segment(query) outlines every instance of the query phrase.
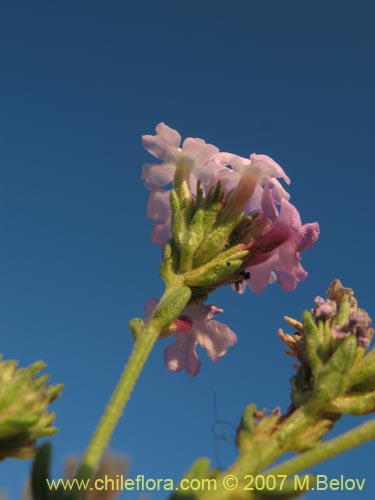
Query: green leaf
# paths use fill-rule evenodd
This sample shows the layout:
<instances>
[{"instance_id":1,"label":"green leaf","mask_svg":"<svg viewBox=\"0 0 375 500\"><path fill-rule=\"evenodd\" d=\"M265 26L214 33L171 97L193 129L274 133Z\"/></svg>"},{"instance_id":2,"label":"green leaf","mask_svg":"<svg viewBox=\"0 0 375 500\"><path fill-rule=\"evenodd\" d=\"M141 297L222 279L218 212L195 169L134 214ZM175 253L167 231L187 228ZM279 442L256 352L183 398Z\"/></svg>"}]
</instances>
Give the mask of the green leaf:
<instances>
[{"instance_id":1,"label":"green leaf","mask_svg":"<svg viewBox=\"0 0 375 500\"><path fill-rule=\"evenodd\" d=\"M50 491L46 479L49 479L50 475L51 448L51 444L47 442L42 445L38 447L37 452L35 458L33 462L31 474L31 487L33 500L50 500Z\"/></svg>"},{"instance_id":2,"label":"green leaf","mask_svg":"<svg viewBox=\"0 0 375 500\"><path fill-rule=\"evenodd\" d=\"M335 317L334 322L336 326L342 326L348 323L349 319L350 311L350 307L349 296L346 294L344 294L341 301L338 312Z\"/></svg>"},{"instance_id":3,"label":"green leaf","mask_svg":"<svg viewBox=\"0 0 375 500\"><path fill-rule=\"evenodd\" d=\"M323 361L321 357L322 340L322 336L319 331L317 326L310 312L306 310L303 315L303 347L304 357L312 372L315 376L319 372L323 365Z\"/></svg>"},{"instance_id":4,"label":"green leaf","mask_svg":"<svg viewBox=\"0 0 375 500\"><path fill-rule=\"evenodd\" d=\"M171 188L170 195L170 201L172 213L172 231L174 240L177 247L180 252L182 244L184 239L186 228L185 218L183 210L180 204L180 201L175 190Z\"/></svg>"},{"instance_id":5,"label":"green leaf","mask_svg":"<svg viewBox=\"0 0 375 500\"><path fill-rule=\"evenodd\" d=\"M357 339L355 335L350 335L342 340L342 341L327 363L319 373L316 379L312 400L320 406L325 404L332 400L342 393L345 389L347 384L347 375L355 357L357 346Z\"/></svg>"}]
</instances>

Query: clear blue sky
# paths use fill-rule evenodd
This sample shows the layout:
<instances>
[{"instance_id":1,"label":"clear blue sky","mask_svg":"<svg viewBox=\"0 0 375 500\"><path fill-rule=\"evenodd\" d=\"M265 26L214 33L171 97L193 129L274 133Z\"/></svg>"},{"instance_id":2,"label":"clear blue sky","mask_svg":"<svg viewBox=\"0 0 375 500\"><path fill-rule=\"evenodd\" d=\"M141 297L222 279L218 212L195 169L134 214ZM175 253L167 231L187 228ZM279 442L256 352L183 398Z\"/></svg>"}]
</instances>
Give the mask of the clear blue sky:
<instances>
[{"instance_id":1,"label":"clear blue sky","mask_svg":"<svg viewBox=\"0 0 375 500\"><path fill-rule=\"evenodd\" d=\"M290 193L305 222L320 221L322 234L317 245L304 254L303 265L311 273L295 292L284 292L275 284L262 295L236 295L229 289L218 292L211 300L225 309L222 320L238 333L238 343L216 366L202 353L202 370L196 378L166 372L161 355L166 344L160 341L151 357L112 441L112 450L127 453L132 461L131 475L179 478L196 458L205 455L228 466L235 457L232 426L236 426L246 403L255 402L261 407L288 406L291 368L276 334L285 314L298 317L336 276L354 289L361 304L374 317L373 234L375 70L374 6L372 0L264 1L242 0L136 1L35 1L3 2L0 11L0 351L23 366L41 358L48 363L53 382L65 382L65 391L54 407L60 432L54 439L54 477L60 476L63 457L82 452L133 344L126 324L131 317L142 315L145 300L161 295L162 284L158 274L159 248L150 244L151 223L145 219L147 196L140 179L141 165L150 158L141 148L140 135L152 132L159 121L164 121L186 136L201 137L223 149L245 156L252 152L268 154L280 163L292 179ZM374 442L313 470L335 477L340 474L368 480L360 499L374 498L375 490L373 470ZM0 465L0 487L12 491L11 500L18 499L30 464L11 460ZM229 422L216 430L228 437L216 447L212 428L216 420ZM343 431L361 420L346 418L336 426ZM161 493L151 496L156 500L167 498ZM339 498L353 498L353 493L342 494Z\"/></svg>"}]
</instances>

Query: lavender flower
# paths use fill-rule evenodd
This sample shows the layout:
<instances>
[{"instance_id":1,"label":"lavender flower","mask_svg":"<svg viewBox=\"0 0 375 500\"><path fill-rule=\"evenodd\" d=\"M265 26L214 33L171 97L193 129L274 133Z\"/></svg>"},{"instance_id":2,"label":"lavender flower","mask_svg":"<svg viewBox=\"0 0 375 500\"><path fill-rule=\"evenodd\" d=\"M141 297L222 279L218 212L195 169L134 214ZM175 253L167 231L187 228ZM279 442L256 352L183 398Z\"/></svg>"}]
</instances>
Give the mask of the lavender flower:
<instances>
[{"instance_id":1,"label":"lavender flower","mask_svg":"<svg viewBox=\"0 0 375 500\"><path fill-rule=\"evenodd\" d=\"M229 153L220 153L213 157L212 161L208 166L206 170L211 169L210 185L214 182L220 181L227 192L233 191L230 197L230 205L236 207L237 214L243 210L246 214L261 210L264 188L271 186L273 187L272 194L275 202L279 204L282 199L289 200L290 196L277 179L281 178L288 184L290 184L290 180L281 167L276 162L266 155L253 153L249 159L245 158ZM212 167L216 164L216 168Z\"/></svg>"},{"instance_id":2,"label":"lavender flower","mask_svg":"<svg viewBox=\"0 0 375 500\"><path fill-rule=\"evenodd\" d=\"M147 208L147 217L155 222L151 238L152 243L157 243L163 248L165 244L172 236L171 225L171 210L169 198L169 191L165 191L156 185L152 185L151 192Z\"/></svg>"},{"instance_id":3,"label":"lavender flower","mask_svg":"<svg viewBox=\"0 0 375 500\"><path fill-rule=\"evenodd\" d=\"M281 209L279 215L273 200L269 197L272 187L268 187L263 193L262 208L265 215L269 216L271 223L260 237L256 238L251 247L246 270L251 277L245 282L254 292L259 293L263 291L268 283L273 283L277 278L284 290L293 290L298 282L302 281L306 278L307 273L300 264L301 252L313 246L319 235L319 226L317 222L302 225L299 213L295 207L285 199L281 199ZM239 291L245 289L243 284Z\"/></svg>"},{"instance_id":4,"label":"lavender flower","mask_svg":"<svg viewBox=\"0 0 375 500\"><path fill-rule=\"evenodd\" d=\"M372 325L371 319L366 311L361 309L356 310L358 311L352 311L349 316L349 321L345 324L339 327L334 327L334 334L337 338L341 338L345 337L351 333L357 336L357 344L365 349L369 346L374 333L374 329L370 326Z\"/></svg>"},{"instance_id":5,"label":"lavender flower","mask_svg":"<svg viewBox=\"0 0 375 500\"><path fill-rule=\"evenodd\" d=\"M337 307L337 303L333 300L328 299L326 300L319 296L314 299L316 306L312 311L313 316L317 318L321 318L326 319L331 318L336 315Z\"/></svg>"},{"instance_id":6,"label":"lavender flower","mask_svg":"<svg viewBox=\"0 0 375 500\"><path fill-rule=\"evenodd\" d=\"M186 138L181 147L181 136L177 131L169 127L163 123L159 123L156 128L156 136L146 135L142 136L142 142L145 149L158 159L162 160L162 164L145 164L143 168L142 178L145 180L146 188L150 189L153 185L164 186L172 182L177 168L185 169L191 180L191 190L195 189L199 173L205 171L205 165L220 151L217 147L207 143L203 140L198 138Z\"/></svg>"},{"instance_id":7,"label":"lavender flower","mask_svg":"<svg viewBox=\"0 0 375 500\"><path fill-rule=\"evenodd\" d=\"M198 344L206 350L207 354L212 361L218 362L221 357L226 354L227 350L235 344L237 340L237 336L228 326L211 318L224 311L213 305L201 305L193 304L185 308L182 313L170 326L167 331L162 333L161 337L174 335L177 339L166 348L164 355L165 364L169 371L175 372L185 369L191 376L195 376L199 372L201 363L199 358L196 352L196 348ZM146 321L149 319L158 302L156 299L149 299L145 305Z\"/></svg>"}]
</instances>

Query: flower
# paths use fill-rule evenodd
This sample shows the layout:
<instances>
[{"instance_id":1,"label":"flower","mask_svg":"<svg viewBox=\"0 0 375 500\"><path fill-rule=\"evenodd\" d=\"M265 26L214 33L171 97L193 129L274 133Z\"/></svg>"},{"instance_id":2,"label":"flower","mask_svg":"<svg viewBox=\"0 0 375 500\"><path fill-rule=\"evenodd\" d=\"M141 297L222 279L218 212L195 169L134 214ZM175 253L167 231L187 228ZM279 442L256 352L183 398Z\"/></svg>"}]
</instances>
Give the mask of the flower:
<instances>
[{"instance_id":1,"label":"flower","mask_svg":"<svg viewBox=\"0 0 375 500\"><path fill-rule=\"evenodd\" d=\"M164 360L168 370L174 372L185 369L191 376L195 376L199 372L201 363L199 358L196 352L196 348L198 344L206 350L207 354L212 361L218 362L220 358L225 355L229 347L231 347L237 342L237 335L226 325L211 318L224 311L213 305L194 304L186 307L170 327L167 332L163 332L161 336L175 335L176 340L166 348L164 355ZM149 319L158 302L156 299L149 299L145 305L146 319Z\"/></svg>"},{"instance_id":2,"label":"flower","mask_svg":"<svg viewBox=\"0 0 375 500\"><path fill-rule=\"evenodd\" d=\"M227 192L233 191L230 198L230 204L236 206L238 213L243 211L247 214L260 210L263 196L264 189L271 184L273 185L272 195L276 203L280 204L282 199L289 200L290 196L277 179L281 178L288 184L290 184L290 180L281 167L272 159L267 155L252 153L249 159L245 158L229 153L219 153L213 159L207 170L211 165L211 183L220 181ZM216 164L216 169L212 168L212 163Z\"/></svg>"},{"instance_id":3,"label":"flower","mask_svg":"<svg viewBox=\"0 0 375 500\"><path fill-rule=\"evenodd\" d=\"M274 203L270 198L271 186L264 190L262 203L263 213L270 216L271 224L267 227L262 235L255 239L250 248L246 271L250 276L246 283L255 293L261 293L268 283L272 283L277 278L284 290L293 290L298 282L302 281L306 278L307 274L300 263L302 251L307 249L314 245L319 235L319 224L315 222L302 225L300 216L298 211L291 203L284 199L280 201L281 207L279 214ZM242 284L239 291L244 292L244 285Z\"/></svg>"},{"instance_id":4,"label":"flower","mask_svg":"<svg viewBox=\"0 0 375 500\"><path fill-rule=\"evenodd\" d=\"M217 154L219 150L215 145L207 144L204 140L197 138L186 138L181 147L181 137L179 133L162 122L156 126L156 136L146 135L142 136L142 142L145 149L158 159L162 160L162 164L144 164L142 177L145 181L146 188L150 189L153 185L164 186L172 182L176 171L178 167L186 169L191 181L191 189L194 191L197 181L196 173L206 170L205 166L213 156Z\"/></svg>"},{"instance_id":5,"label":"flower","mask_svg":"<svg viewBox=\"0 0 375 500\"><path fill-rule=\"evenodd\" d=\"M366 349L369 345L374 334L374 330L371 326L371 319L365 310L358 309L357 311L352 311L349 316L349 319L347 323L343 325L338 327L334 327L333 331L335 336L342 338L346 336L352 332L357 338L358 345Z\"/></svg>"},{"instance_id":6,"label":"flower","mask_svg":"<svg viewBox=\"0 0 375 500\"><path fill-rule=\"evenodd\" d=\"M327 319L332 317L336 315L337 309L337 303L333 300L329 299L325 300L322 297L318 296L314 299L316 306L311 312L314 317L319 318Z\"/></svg>"},{"instance_id":7,"label":"flower","mask_svg":"<svg viewBox=\"0 0 375 500\"><path fill-rule=\"evenodd\" d=\"M156 185L152 185L151 192L147 208L147 217L155 222L151 238L151 243L157 243L163 248L165 244L172 236L171 227L171 212L169 191L165 191Z\"/></svg>"}]
</instances>

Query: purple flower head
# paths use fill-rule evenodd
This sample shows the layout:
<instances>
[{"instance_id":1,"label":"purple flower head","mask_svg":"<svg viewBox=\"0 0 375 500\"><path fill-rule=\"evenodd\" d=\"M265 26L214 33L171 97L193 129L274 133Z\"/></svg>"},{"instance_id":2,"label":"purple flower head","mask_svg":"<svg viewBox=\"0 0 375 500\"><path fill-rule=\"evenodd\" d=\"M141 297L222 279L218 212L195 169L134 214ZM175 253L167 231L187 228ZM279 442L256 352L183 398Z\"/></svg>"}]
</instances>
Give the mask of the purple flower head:
<instances>
[{"instance_id":1,"label":"purple flower head","mask_svg":"<svg viewBox=\"0 0 375 500\"><path fill-rule=\"evenodd\" d=\"M319 226L317 222L302 225L298 211L289 201L290 196L279 181L290 184L290 179L278 164L268 156L254 153L247 158L224 152L200 139L188 138L181 144L181 134L161 122L156 128L156 136L146 135L142 138L144 147L163 163L144 165L142 177L151 193L146 215L155 222L151 239L163 248L170 237L175 237L171 229L172 216L169 198L170 191L164 189L174 181L177 192L182 179L188 181L185 195L188 202L194 204L194 200L208 200L217 187L220 197L214 202L222 208L203 237L195 227L191 234L198 239L191 245L196 245L195 254L189 257L187 266L204 264L202 245L207 240L215 250L216 240L210 240L211 235L218 236L216 221L219 225L235 218L242 221L216 248L226 251L232 246L243 244L245 251L250 250L243 266L232 281L237 291L243 292L247 284L256 293L263 291L268 284L278 280L284 290L293 290L307 275L300 262L302 251L312 247L319 235ZM179 233L175 233L181 246L181 234L185 234L185 250L190 237L175 218ZM198 215L210 206L204 204L199 206ZM190 224L188 213L184 224ZM196 191L198 180L200 184L199 192ZM243 274L243 282L237 280Z\"/></svg>"},{"instance_id":2,"label":"purple flower head","mask_svg":"<svg viewBox=\"0 0 375 500\"><path fill-rule=\"evenodd\" d=\"M226 325L217 321L212 319L216 315L224 311L213 305L210 306L194 304L185 308L182 313L174 322L164 336L175 335L176 340L166 348L164 355L165 364L169 371L175 372L185 369L191 376L195 376L199 372L201 362L196 352L196 348L198 344L206 350L207 354L212 361L218 362L220 357L226 354L227 350L237 342L237 335ZM150 317L158 302L152 298L145 304L146 320Z\"/></svg>"}]
</instances>

